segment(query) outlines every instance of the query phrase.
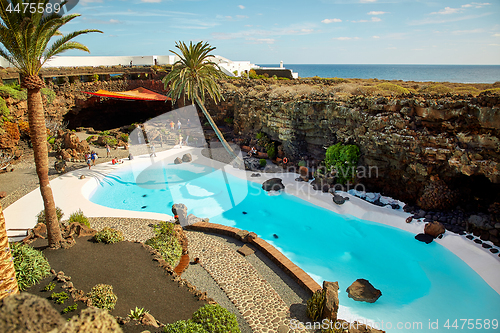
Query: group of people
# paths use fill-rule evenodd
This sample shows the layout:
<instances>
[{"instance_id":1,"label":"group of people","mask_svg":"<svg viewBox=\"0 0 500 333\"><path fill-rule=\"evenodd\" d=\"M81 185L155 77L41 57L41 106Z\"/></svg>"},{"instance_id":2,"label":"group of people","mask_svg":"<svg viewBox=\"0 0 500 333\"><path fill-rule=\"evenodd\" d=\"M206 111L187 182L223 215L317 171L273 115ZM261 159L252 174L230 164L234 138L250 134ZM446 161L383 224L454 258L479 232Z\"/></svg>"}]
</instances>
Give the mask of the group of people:
<instances>
[{"instance_id":1,"label":"group of people","mask_svg":"<svg viewBox=\"0 0 500 333\"><path fill-rule=\"evenodd\" d=\"M96 160L98 159L98 155L95 151L91 151L91 153L87 153L85 157L86 158L86 162L90 170L91 166L95 166Z\"/></svg>"}]
</instances>

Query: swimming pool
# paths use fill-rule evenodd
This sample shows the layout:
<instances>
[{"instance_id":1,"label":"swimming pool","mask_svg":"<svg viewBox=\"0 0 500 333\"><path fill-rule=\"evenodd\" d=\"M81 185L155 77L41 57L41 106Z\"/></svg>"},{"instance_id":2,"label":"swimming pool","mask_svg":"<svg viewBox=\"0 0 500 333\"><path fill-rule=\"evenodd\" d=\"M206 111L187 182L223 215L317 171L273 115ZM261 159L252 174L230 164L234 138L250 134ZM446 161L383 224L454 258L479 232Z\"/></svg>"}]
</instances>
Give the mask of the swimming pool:
<instances>
[{"instance_id":1,"label":"swimming pool","mask_svg":"<svg viewBox=\"0 0 500 333\"><path fill-rule=\"evenodd\" d=\"M340 317L348 319L367 319L373 322L384 323L383 329L389 332L396 332L398 323L412 323L412 331L450 331L444 326L447 320L451 330L456 318L459 329L463 323L459 319L473 319L475 325L478 320L499 320L500 296L482 278L460 259L444 247L434 242L429 245L416 241L411 233L377 223L339 215L288 194L270 195L257 185L208 167L191 163L179 165L158 163L140 168L127 166L103 179L89 199L94 203L113 208L171 214L171 204L184 202L189 212L201 217L209 217L211 222L253 231L272 244L321 284L323 280L339 282ZM383 294L375 304L356 302L347 297L346 288L358 278L368 279ZM438 329L429 329L429 324L437 321ZM495 331L491 325L482 331Z\"/></svg>"}]
</instances>

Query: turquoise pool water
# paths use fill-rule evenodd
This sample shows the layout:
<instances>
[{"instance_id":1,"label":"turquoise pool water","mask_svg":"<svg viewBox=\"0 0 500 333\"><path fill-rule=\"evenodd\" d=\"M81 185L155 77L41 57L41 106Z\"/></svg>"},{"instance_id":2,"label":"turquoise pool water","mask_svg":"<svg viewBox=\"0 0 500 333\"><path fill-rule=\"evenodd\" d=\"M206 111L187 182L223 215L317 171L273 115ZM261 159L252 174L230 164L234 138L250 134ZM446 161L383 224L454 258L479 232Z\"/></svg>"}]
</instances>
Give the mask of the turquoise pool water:
<instances>
[{"instance_id":1,"label":"turquoise pool water","mask_svg":"<svg viewBox=\"0 0 500 333\"><path fill-rule=\"evenodd\" d=\"M340 286L339 297L341 306L345 306L355 319L367 319L384 325L383 329L389 332L406 331L436 332L457 330L451 326L456 319L460 330L464 319L482 320L499 320L500 296L465 263L444 247L434 242L428 245L415 240L413 234L377 223L339 215L287 194L269 195L257 185L210 168L194 164L170 165L163 166L159 164L133 170L129 166L105 178L90 197L91 202L112 208L163 213L171 214L171 206L174 202L183 203L188 207L188 212L201 217L210 217L211 222L253 231L280 249L284 254L321 284L323 280L338 281ZM376 303L356 302L348 298L345 289L358 278L368 279L374 286L382 291L382 295ZM472 331L499 331L490 324L489 328L476 329ZM438 329L429 329L429 322L435 323L437 319ZM412 323L412 330L404 329L405 323ZM450 329L443 327L448 319ZM422 323L422 329L418 328L414 323ZM397 329L397 323L402 323L402 329Z\"/></svg>"}]
</instances>

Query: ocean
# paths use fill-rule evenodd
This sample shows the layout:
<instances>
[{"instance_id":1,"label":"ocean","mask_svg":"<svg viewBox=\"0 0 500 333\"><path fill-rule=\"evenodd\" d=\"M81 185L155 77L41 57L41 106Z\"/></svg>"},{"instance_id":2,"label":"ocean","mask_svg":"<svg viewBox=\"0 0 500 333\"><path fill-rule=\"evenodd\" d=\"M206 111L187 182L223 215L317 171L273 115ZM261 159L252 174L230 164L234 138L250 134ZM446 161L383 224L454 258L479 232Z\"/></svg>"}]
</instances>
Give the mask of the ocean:
<instances>
[{"instance_id":1,"label":"ocean","mask_svg":"<svg viewBox=\"0 0 500 333\"><path fill-rule=\"evenodd\" d=\"M396 80L426 82L426 81L437 82L476 83L491 83L500 82L500 65L380 65L364 64L358 65L336 64L285 64L284 67L298 73L301 78L317 76L324 78L331 78L335 77L344 78L356 78L367 79L374 78L382 80ZM279 64L264 64L258 66L265 67L279 67Z\"/></svg>"}]
</instances>

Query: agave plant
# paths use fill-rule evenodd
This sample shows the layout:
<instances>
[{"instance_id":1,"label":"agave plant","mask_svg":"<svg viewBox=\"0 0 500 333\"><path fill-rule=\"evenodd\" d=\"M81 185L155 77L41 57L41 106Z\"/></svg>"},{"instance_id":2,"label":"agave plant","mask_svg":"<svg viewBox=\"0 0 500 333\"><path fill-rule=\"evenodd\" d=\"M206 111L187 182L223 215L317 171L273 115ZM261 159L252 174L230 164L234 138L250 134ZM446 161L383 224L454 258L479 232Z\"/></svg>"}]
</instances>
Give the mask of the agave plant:
<instances>
[{"instance_id":1,"label":"agave plant","mask_svg":"<svg viewBox=\"0 0 500 333\"><path fill-rule=\"evenodd\" d=\"M149 313L149 310L145 310L144 308L138 308L136 305L135 310L130 309L130 315L129 313L128 317L134 320L141 320L142 316L147 313Z\"/></svg>"}]
</instances>

